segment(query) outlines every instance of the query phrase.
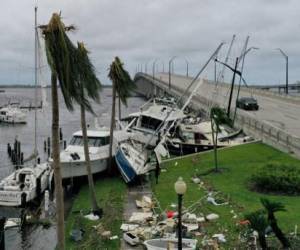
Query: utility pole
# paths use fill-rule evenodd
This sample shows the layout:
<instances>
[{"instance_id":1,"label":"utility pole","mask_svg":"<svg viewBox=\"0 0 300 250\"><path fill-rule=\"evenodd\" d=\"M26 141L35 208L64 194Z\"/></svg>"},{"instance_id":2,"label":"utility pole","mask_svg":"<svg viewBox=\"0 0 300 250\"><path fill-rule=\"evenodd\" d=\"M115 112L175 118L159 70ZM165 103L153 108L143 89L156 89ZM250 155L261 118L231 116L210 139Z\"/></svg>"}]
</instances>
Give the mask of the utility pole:
<instances>
[{"instance_id":1,"label":"utility pole","mask_svg":"<svg viewBox=\"0 0 300 250\"><path fill-rule=\"evenodd\" d=\"M237 69L239 58L237 57L236 59L234 71L232 80L230 93L228 106L227 111L227 115L229 119L230 117L230 113L232 98L233 91L235 79L235 77Z\"/></svg>"}]
</instances>

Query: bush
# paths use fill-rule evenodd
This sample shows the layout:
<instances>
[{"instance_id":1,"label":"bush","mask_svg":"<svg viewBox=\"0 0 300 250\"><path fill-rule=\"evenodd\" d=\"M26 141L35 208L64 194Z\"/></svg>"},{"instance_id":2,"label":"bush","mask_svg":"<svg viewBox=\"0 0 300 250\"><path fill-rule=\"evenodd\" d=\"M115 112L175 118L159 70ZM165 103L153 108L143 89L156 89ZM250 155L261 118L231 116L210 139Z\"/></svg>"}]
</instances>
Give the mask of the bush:
<instances>
[{"instance_id":1,"label":"bush","mask_svg":"<svg viewBox=\"0 0 300 250\"><path fill-rule=\"evenodd\" d=\"M300 168L295 166L280 164L268 164L263 166L259 168L257 172L251 176L250 181L250 187L256 191L272 193L294 195L300 195Z\"/></svg>"}]
</instances>

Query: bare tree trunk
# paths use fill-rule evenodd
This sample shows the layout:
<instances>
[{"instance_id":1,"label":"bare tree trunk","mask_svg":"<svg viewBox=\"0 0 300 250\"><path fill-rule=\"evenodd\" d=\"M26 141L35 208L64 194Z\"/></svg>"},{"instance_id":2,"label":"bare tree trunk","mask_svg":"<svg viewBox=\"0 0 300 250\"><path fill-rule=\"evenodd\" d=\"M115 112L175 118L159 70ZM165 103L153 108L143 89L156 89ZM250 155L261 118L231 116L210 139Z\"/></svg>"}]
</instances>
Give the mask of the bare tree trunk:
<instances>
[{"instance_id":1,"label":"bare tree trunk","mask_svg":"<svg viewBox=\"0 0 300 250\"><path fill-rule=\"evenodd\" d=\"M80 105L81 109L81 124L83 140L86 168L88 176L89 191L90 193L91 203L93 211L98 211L99 209L97 203L95 191L93 178L91 170L90 158L89 154L88 141L86 124L85 113L85 109L83 105Z\"/></svg>"},{"instance_id":2,"label":"bare tree trunk","mask_svg":"<svg viewBox=\"0 0 300 250\"><path fill-rule=\"evenodd\" d=\"M56 73L51 73L51 82L52 104L52 155L53 161L52 168L54 169L55 191L56 203L57 225L57 243L58 241L57 248L60 250L65 250L65 242L64 219L64 198L62 184L62 180L60 168L60 158L59 135L59 108L57 88L57 77Z\"/></svg>"},{"instance_id":3,"label":"bare tree trunk","mask_svg":"<svg viewBox=\"0 0 300 250\"><path fill-rule=\"evenodd\" d=\"M111 118L110 135L110 139L109 156L108 168L109 174L112 174L112 156L113 138L113 131L115 127L115 113L116 95L116 87L114 82L113 81L112 92L112 107Z\"/></svg>"}]
</instances>

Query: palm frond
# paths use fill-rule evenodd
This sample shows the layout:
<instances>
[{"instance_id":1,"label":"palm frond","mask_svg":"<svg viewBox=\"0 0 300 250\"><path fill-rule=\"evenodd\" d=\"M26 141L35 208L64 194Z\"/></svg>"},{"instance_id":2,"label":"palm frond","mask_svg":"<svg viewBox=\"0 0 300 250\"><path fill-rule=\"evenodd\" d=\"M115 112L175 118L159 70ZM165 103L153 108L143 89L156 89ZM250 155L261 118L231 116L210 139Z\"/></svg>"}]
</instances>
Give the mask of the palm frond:
<instances>
[{"instance_id":1,"label":"palm frond","mask_svg":"<svg viewBox=\"0 0 300 250\"><path fill-rule=\"evenodd\" d=\"M127 99L130 95L131 93L136 87L135 83L132 80L128 72L124 69L124 65L118 57L115 57L115 59L110 66L110 68L108 76L114 83L116 87L116 91L122 103L127 106Z\"/></svg>"},{"instance_id":2,"label":"palm frond","mask_svg":"<svg viewBox=\"0 0 300 250\"><path fill-rule=\"evenodd\" d=\"M245 214L245 219L247 219L250 223L250 227L255 230L259 232L260 233L264 233L266 228L267 228L268 224L267 218L263 212L264 211L259 210L258 211L252 212L246 215Z\"/></svg>"},{"instance_id":3,"label":"palm frond","mask_svg":"<svg viewBox=\"0 0 300 250\"><path fill-rule=\"evenodd\" d=\"M65 31L73 30L76 28L73 26L66 27L61 20L60 14L54 13L49 21L48 25L44 25L40 26L44 35L47 60L52 72L55 72L57 75L64 99L66 105L69 110L73 110L73 101L77 98L78 80L78 71L76 65L77 50L76 48L68 37Z\"/></svg>"},{"instance_id":4,"label":"palm frond","mask_svg":"<svg viewBox=\"0 0 300 250\"><path fill-rule=\"evenodd\" d=\"M100 101L99 92L101 89L101 84L95 73L95 69L88 56L88 50L87 50L82 42L78 42L77 45L78 58L77 64L79 75L78 84L79 82L80 88L77 90L79 91L80 103L86 107L84 108L90 112L94 113L91 105L88 99L89 98L93 99L94 101L98 102Z\"/></svg>"},{"instance_id":5,"label":"palm frond","mask_svg":"<svg viewBox=\"0 0 300 250\"><path fill-rule=\"evenodd\" d=\"M286 211L286 209L284 205L283 204L283 203L275 201L270 201L269 199L265 198L261 198L260 200L262 204L268 213L273 213L281 211Z\"/></svg>"}]
</instances>

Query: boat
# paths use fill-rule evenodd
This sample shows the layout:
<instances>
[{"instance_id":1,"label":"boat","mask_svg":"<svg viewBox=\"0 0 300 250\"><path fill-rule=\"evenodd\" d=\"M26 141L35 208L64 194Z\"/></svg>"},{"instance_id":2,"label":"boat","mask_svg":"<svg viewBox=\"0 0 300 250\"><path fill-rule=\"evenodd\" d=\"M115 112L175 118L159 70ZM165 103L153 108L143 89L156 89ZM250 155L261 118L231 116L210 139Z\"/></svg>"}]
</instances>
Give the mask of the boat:
<instances>
[{"instance_id":1,"label":"boat","mask_svg":"<svg viewBox=\"0 0 300 250\"><path fill-rule=\"evenodd\" d=\"M38 164L34 167L26 167L16 170L10 175L3 179L0 183L0 206L23 207L28 203L32 202L42 194L48 187L52 179L53 175L52 170L50 164L46 163L41 163L43 164Z\"/></svg>"},{"instance_id":2,"label":"boat","mask_svg":"<svg viewBox=\"0 0 300 250\"><path fill-rule=\"evenodd\" d=\"M86 164L84 151L82 131L80 130L73 134L71 139L68 145L65 150L61 151L60 156L60 163L62 178L67 179L78 177L85 176L87 175ZM107 163L109 155L109 151L110 133L109 129L103 128L105 129L91 130L87 130L88 143L91 168L92 174L103 172L107 169ZM52 158L48 160L52 163Z\"/></svg>"},{"instance_id":3,"label":"boat","mask_svg":"<svg viewBox=\"0 0 300 250\"><path fill-rule=\"evenodd\" d=\"M146 246L147 250L157 250L174 249L174 250L178 249L178 239L176 238L159 238L157 239L152 239L144 241L143 245L144 244ZM182 250L196 250L197 240L193 239L189 239L183 238L182 241Z\"/></svg>"},{"instance_id":4,"label":"boat","mask_svg":"<svg viewBox=\"0 0 300 250\"><path fill-rule=\"evenodd\" d=\"M10 104L0 109L0 122L8 123L13 124L24 124L26 123L27 115L16 105Z\"/></svg>"},{"instance_id":5,"label":"boat","mask_svg":"<svg viewBox=\"0 0 300 250\"><path fill-rule=\"evenodd\" d=\"M167 147L170 153L174 155L184 155L209 150L214 148L212 132L211 121L202 121L197 118L188 118L190 119L183 120L176 128L174 133L168 136L167 141ZM217 147L219 148L237 145L253 140L253 138L248 136L244 135L241 129L237 130L225 125L220 125L217 140L218 140Z\"/></svg>"},{"instance_id":6,"label":"boat","mask_svg":"<svg viewBox=\"0 0 300 250\"><path fill-rule=\"evenodd\" d=\"M129 128L132 133L134 133L133 139L147 145L148 148L153 148L157 145L157 141L161 138L160 137L174 121L184 119L186 115L183 110L179 109L173 99L167 98L154 98L146 103L141 107L139 112L133 113L128 116L125 120L131 121L134 119L136 120Z\"/></svg>"},{"instance_id":7,"label":"boat","mask_svg":"<svg viewBox=\"0 0 300 250\"><path fill-rule=\"evenodd\" d=\"M143 144L136 142L131 139L127 140L119 143L115 156L115 160L117 164L119 170L122 176L126 183L130 183L136 179L136 177L144 174L155 168L148 160L148 152L143 149Z\"/></svg>"}]
</instances>

